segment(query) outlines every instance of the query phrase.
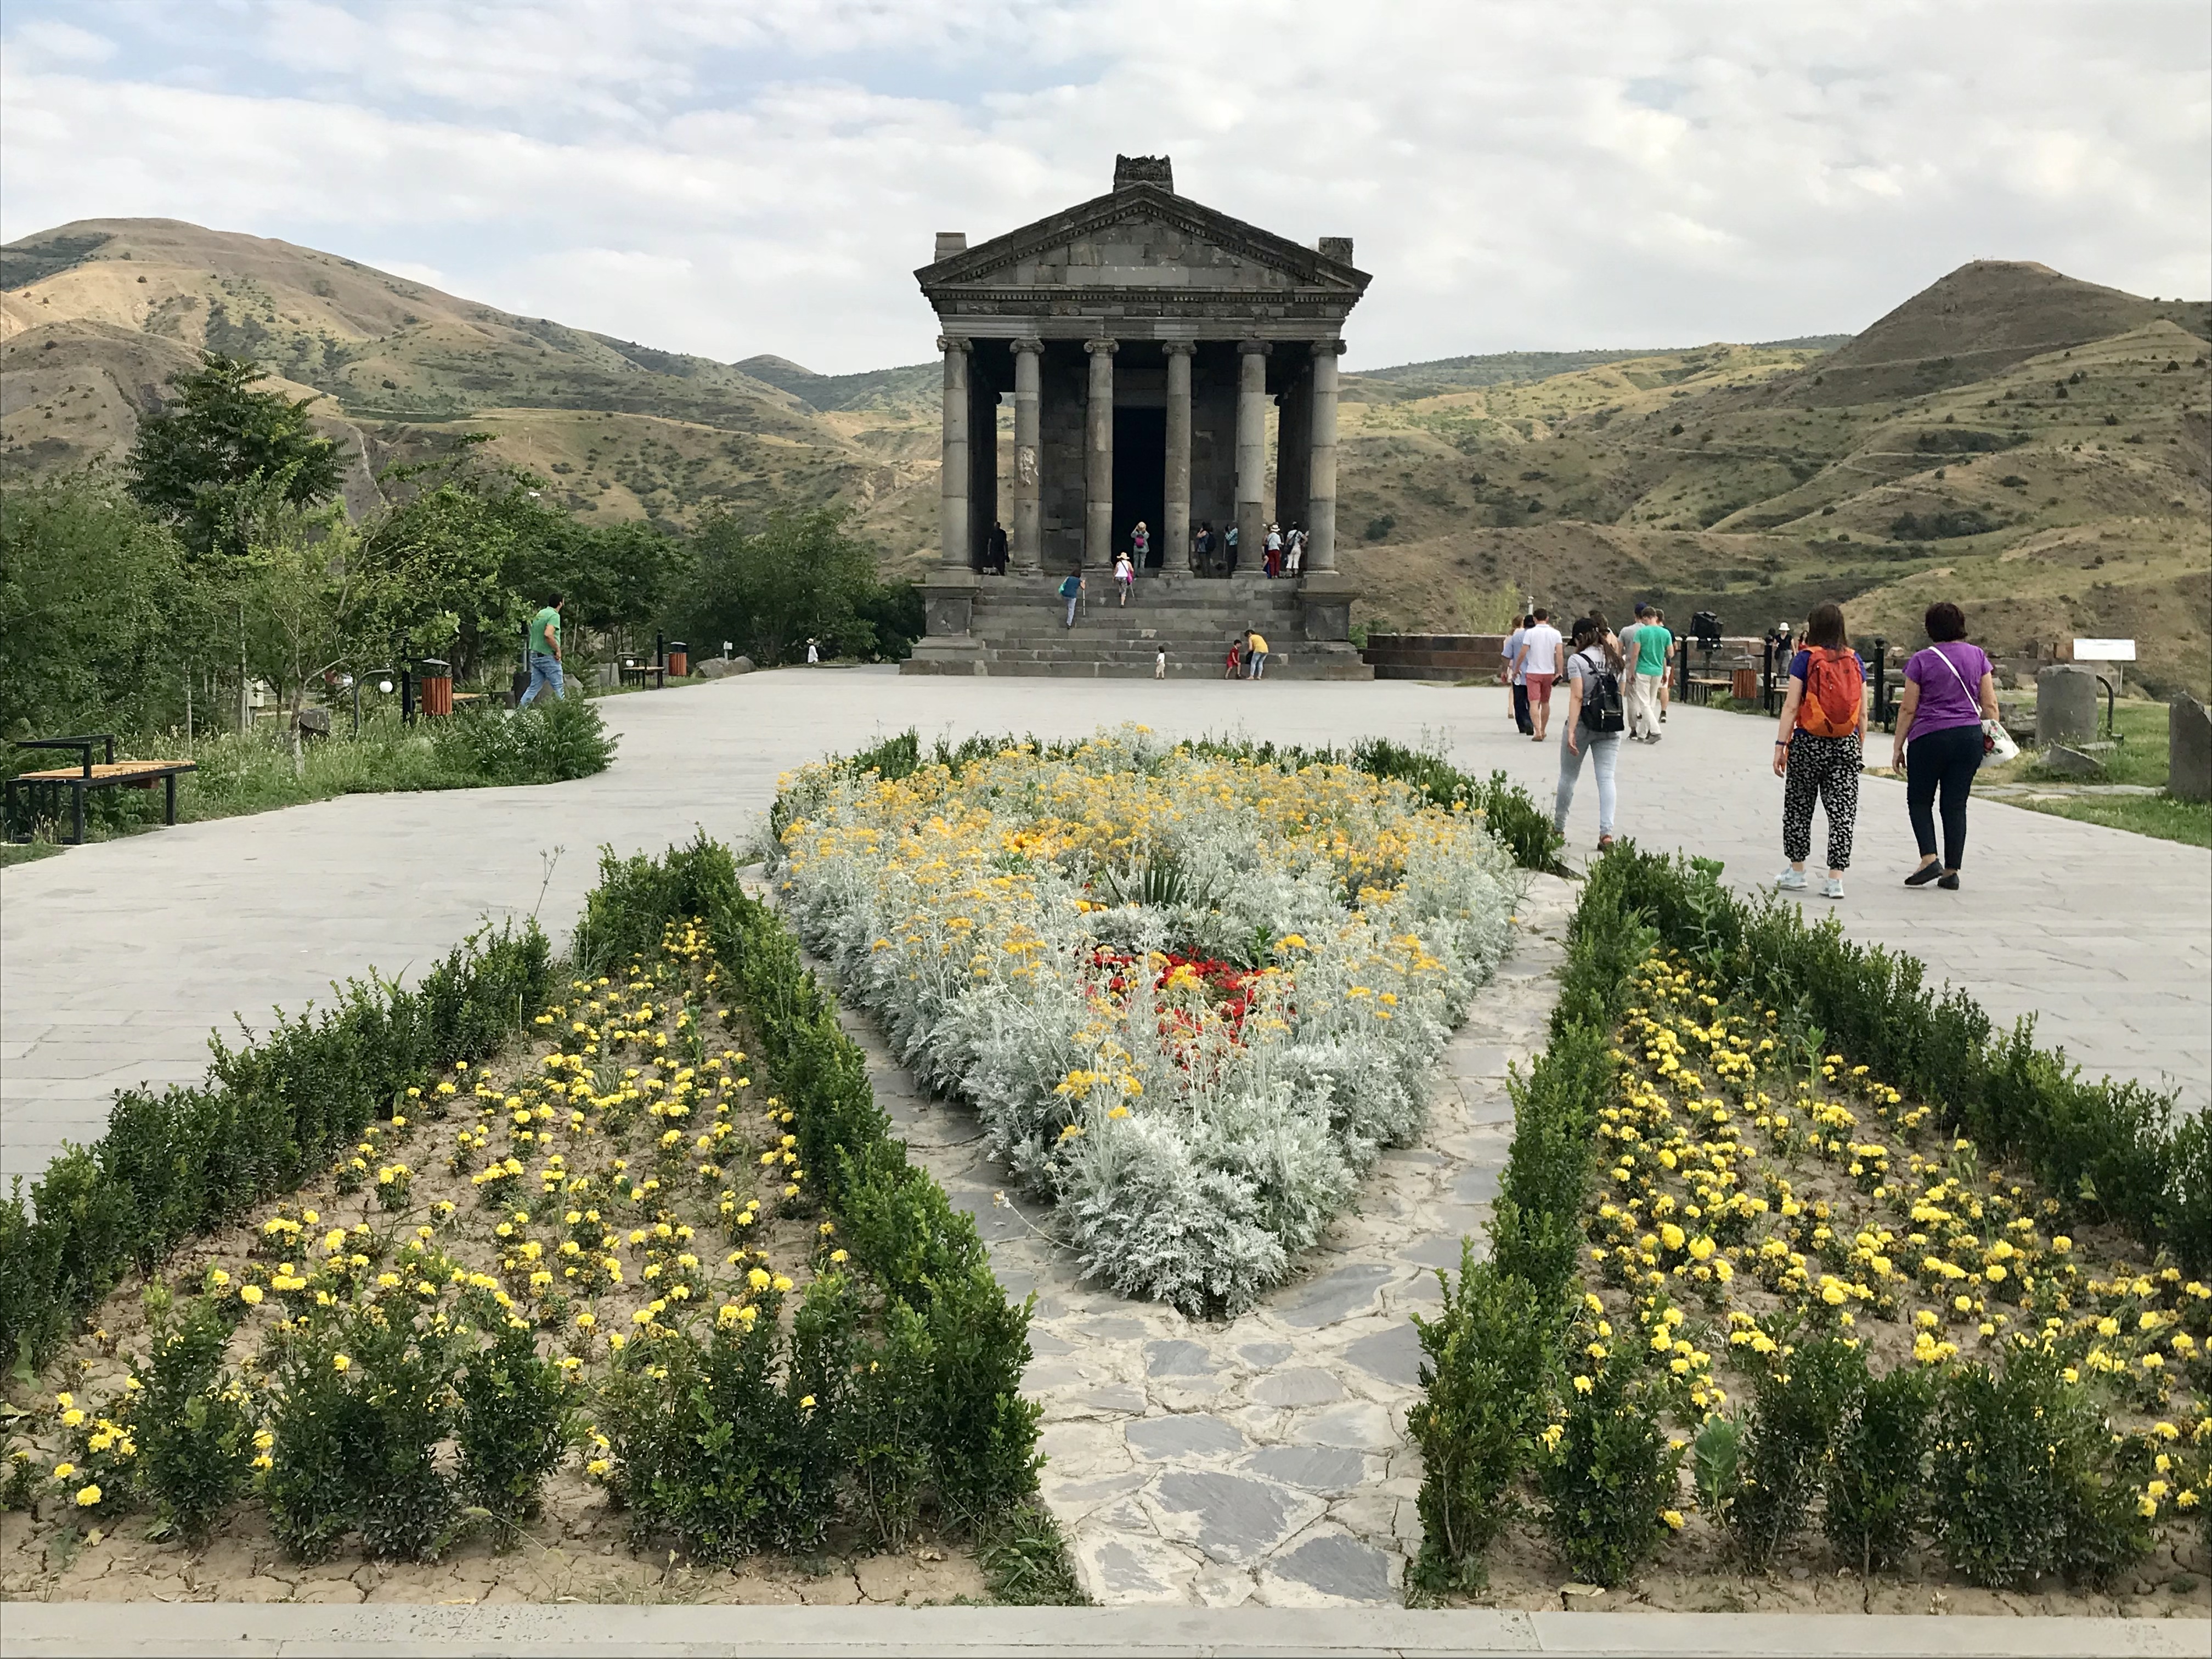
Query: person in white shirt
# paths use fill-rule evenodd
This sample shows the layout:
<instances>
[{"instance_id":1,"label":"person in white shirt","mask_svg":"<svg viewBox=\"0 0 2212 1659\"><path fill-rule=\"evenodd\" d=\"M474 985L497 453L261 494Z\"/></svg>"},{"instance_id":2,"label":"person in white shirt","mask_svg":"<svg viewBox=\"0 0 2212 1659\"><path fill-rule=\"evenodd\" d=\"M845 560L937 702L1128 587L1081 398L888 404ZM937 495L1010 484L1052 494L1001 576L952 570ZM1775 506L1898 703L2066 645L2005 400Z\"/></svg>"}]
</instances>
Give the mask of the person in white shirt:
<instances>
[{"instance_id":1,"label":"person in white shirt","mask_svg":"<svg viewBox=\"0 0 2212 1659\"><path fill-rule=\"evenodd\" d=\"M1533 611L1533 623L1526 629L1514 669L1524 680L1534 728L1531 738L1537 742L1544 741L1547 732L1553 685L1558 675L1563 636L1550 623L1548 609L1538 608Z\"/></svg>"},{"instance_id":2,"label":"person in white shirt","mask_svg":"<svg viewBox=\"0 0 2212 1659\"><path fill-rule=\"evenodd\" d=\"M1305 531L1300 526L1294 525L1285 536L1285 571L1287 575L1294 577L1300 574L1303 551L1307 538Z\"/></svg>"}]
</instances>

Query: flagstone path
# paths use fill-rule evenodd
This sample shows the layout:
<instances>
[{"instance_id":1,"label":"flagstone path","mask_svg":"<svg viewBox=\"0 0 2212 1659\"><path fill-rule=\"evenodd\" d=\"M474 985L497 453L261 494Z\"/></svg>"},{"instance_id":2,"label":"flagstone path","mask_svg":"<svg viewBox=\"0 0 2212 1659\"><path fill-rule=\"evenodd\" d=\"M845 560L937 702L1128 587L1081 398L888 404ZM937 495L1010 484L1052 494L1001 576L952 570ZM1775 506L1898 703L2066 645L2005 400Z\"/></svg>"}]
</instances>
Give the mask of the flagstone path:
<instances>
[{"instance_id":1,"label":"flagstone path","mask_svg":"<svg viewBox=\"0 0 2212 1659\"><path fill-rule=\"evenodd\" d=\"M845 1010L845 1028L867 1054L875 1091L910 1151L978 1220L999 1278L1012 1297L1036 1293L1025 1391L1043 1404L1042 1494L1067 1533L1085 1591L1099 1604L1400 1605L1405 1565L1419 1547L1419 1459L1406 1432L1406 1412L1418 1396L1419 1340L1407 1314L1433 1311L1440 1295L1435 1269L1460 1266L1462 1237L1480 1237L1512 1133L1507 1071L1542 1047L1573 890L1564 880L1534 877L1520 908L1515 948L1475 1000L1437 1069L1427 1127L1414 1146L1386 1152L1363 1187L1356 1212L1340 1218L1291 1281L1233 1321L1203 1322L1080 1281L1067 1255L1048 1238L1048 1213L1016 1200L1006 1174L983 1154L980 1125L963 1104L929 1098L891 1054L869 1017Z\"/></svg>"}]
</instances>

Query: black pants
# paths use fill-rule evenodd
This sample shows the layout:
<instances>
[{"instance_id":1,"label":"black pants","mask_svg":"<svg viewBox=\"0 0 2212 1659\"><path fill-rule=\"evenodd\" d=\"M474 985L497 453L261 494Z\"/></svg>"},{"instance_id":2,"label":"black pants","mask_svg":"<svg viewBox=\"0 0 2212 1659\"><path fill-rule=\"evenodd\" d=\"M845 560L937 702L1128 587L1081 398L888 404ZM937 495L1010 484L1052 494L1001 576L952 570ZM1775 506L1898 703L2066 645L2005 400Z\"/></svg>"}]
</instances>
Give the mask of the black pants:
<instances>
[{"instance_id":1,"label":"black pants","mask_svg":"<svg viewBox=\"0 0 2212 1659\"><path fill-rule=\"evenodd\" d=\"M1948 871L1960 869L1966 840L1966 815L1970 787L1984 757L1983 732L1978 724L1943 729L1912 737L1906 748L1907 809L1921 854L1924 858L1938 851L1933 807L1940 789L1942 830L1942 866Z\"/></svg>"},{"instance_id":2,"label":"black pants","mask_svg":"<svg viewBox=\"0 0 2212 1659\"><path fill-rule=\"evenodd\" d=\"M1516 681L1511 686L1512 705L1515 722L1519 731L1525 735L1534 735L1534 727L1527 688L1524 683Z\"/></svg>"}]
</instances>

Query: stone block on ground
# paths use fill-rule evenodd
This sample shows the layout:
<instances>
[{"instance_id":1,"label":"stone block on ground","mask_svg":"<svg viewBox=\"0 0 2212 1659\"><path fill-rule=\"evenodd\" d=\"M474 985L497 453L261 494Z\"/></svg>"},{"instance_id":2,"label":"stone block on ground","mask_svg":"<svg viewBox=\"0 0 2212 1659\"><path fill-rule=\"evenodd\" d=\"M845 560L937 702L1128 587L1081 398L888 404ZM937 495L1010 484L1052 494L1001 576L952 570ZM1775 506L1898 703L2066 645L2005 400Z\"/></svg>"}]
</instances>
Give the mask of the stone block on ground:
<instances>
[{"instance_id":1,"label":"stone block on ground","mask_svg":"<svg viewBox=\"0 0 2212 1659\"><path fill-rule=\"evenodd\" d=\"M2043 669L2038 674L2035 740L2040 747L2070 744L2095 738L2098 723L2097 708L2100 689L2094 673L2077 665L2060 664Z\"/></svg>"},{"instance_id":2,"label":"stone block on ground","mask_svg":"<svg viewBox=\"0 0 2212 1659\"><path fill-rule=\"evenodd\" d=\"M2169 768L2168 793L2179 799L2197 801L2212 800L2212 711L2193 696L2182 692L2172 698L2169 707Z\"/></svg>"},{"instance_id":3,"label":"stone block on ground","mask_svg":"<svg viewBox=\"0 0 2212 1659\"><path fill-rule=\"evenodd\" d=\"M2062 744L2051 744L2044 750L2040 762L2045 769L2063 775L2091 778L2101 777L2106 771L2104 762L2095 754Z\"/></svg>"}]
</instances>

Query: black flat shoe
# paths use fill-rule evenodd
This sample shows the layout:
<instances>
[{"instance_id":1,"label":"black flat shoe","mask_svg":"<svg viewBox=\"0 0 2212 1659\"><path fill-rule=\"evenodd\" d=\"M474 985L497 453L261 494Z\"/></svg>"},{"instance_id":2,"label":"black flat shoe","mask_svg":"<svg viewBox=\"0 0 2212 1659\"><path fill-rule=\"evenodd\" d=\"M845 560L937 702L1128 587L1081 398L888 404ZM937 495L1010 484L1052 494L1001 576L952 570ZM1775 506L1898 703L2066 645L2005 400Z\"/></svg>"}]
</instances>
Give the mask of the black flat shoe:
<instances>
[{"instance_id":1,"label":"black flat shoe","mask_svg":"<svg viewBox=\"0 0 2212 1659\"><path fill-rule=\"evenodd\" d=\"M1937 879L1942 874L1941 866L1936 863L1931 862L1918 868L1905 878L1905 884L1911 887L1921 886Z\"/></svg>"},{"instance_id":2,"label":"black flat shoe","mask_svg":"<svg viewBox=\"0 0 2212 1659\"><path fill-rule=\"evenodd\" d=\"M1953 872L1941 876L1936 884L1942 889L1948 890L1959 890L1961 884L1958 873Z\"/></svg>"}]
</instances>

